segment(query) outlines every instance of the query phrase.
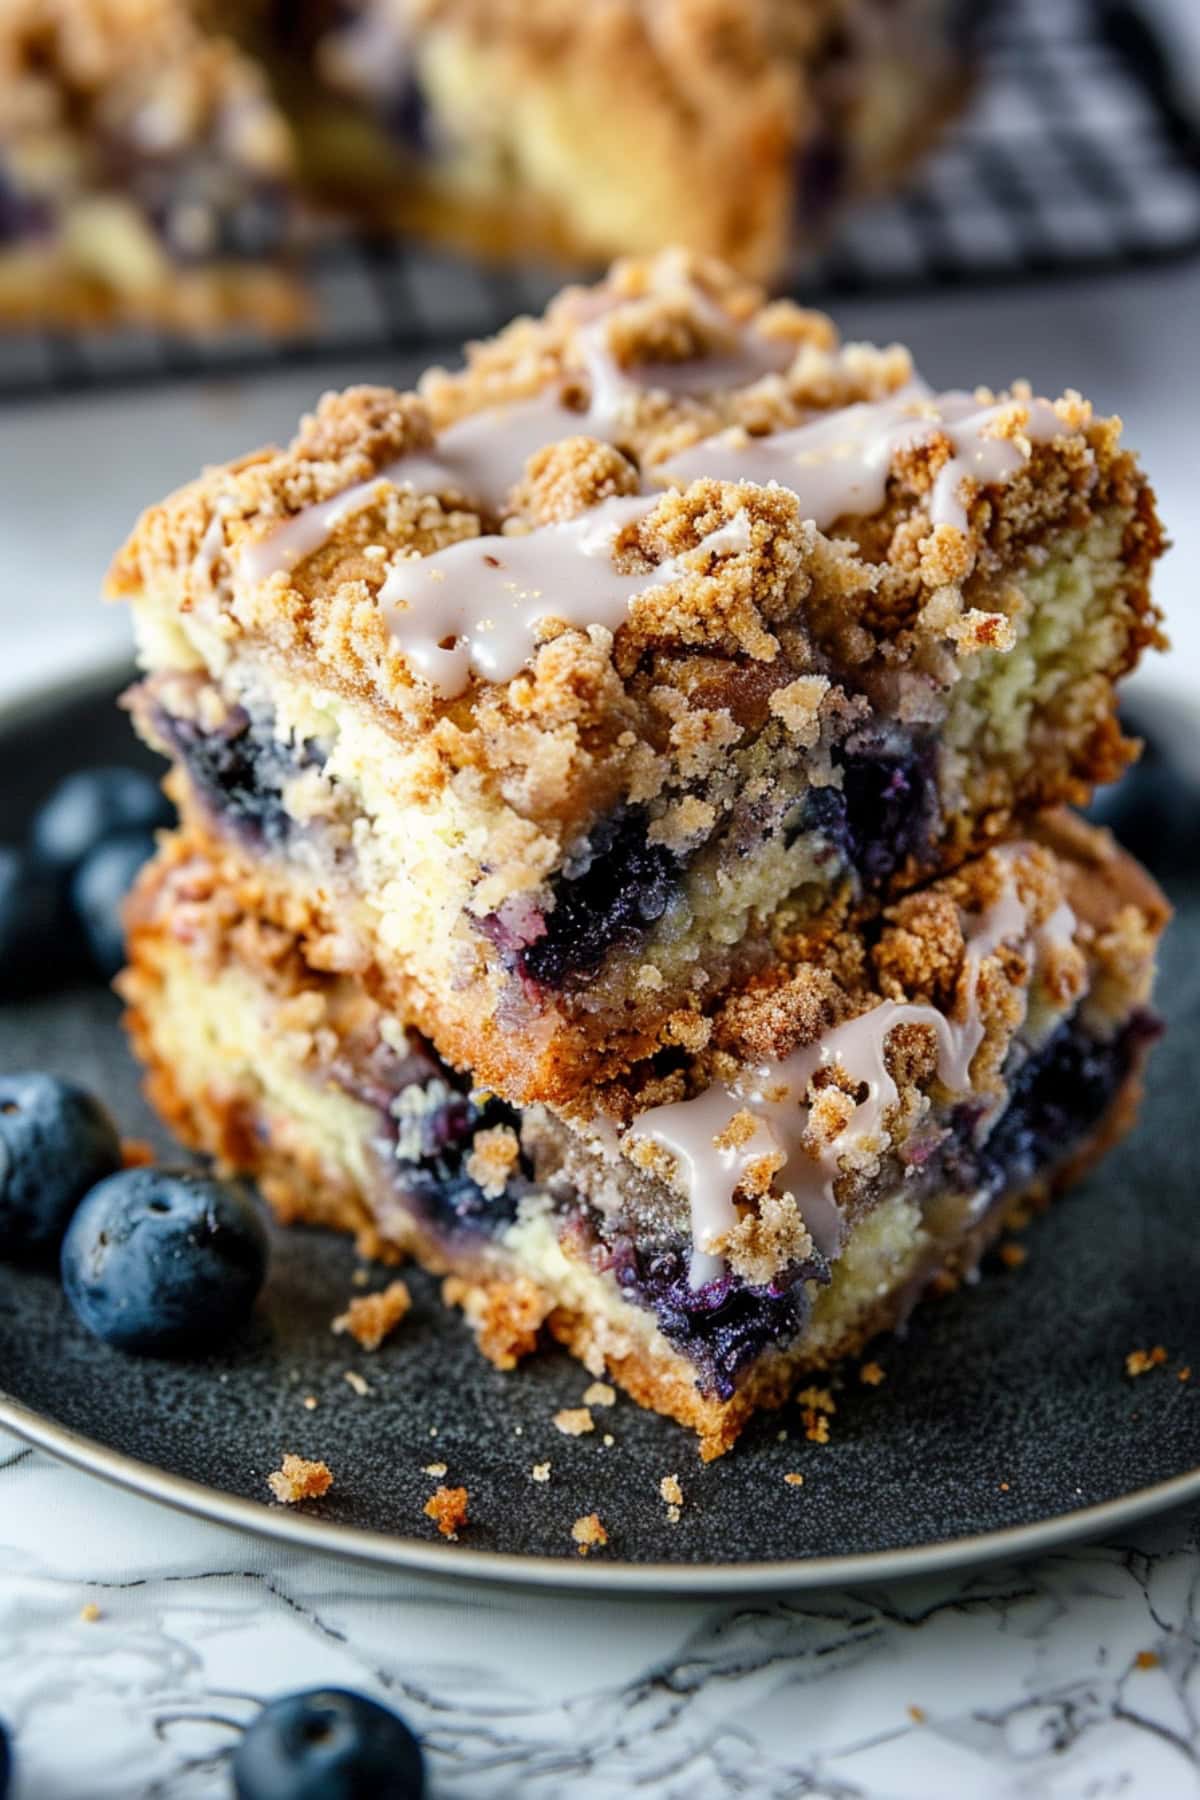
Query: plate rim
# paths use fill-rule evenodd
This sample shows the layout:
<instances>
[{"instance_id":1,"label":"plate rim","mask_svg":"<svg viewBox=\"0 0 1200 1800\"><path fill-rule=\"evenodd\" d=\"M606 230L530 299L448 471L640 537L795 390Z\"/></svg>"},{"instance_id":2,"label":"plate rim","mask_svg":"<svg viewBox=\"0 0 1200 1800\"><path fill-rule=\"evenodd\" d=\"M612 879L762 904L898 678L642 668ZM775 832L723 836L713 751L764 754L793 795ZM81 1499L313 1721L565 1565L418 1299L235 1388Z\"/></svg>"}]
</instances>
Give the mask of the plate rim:
<instances>
[{"instance_id":1,"label":"plate rim","mask_svg":"<svg viewBox=\"0 0 1200 1800\"><path fill-rule=\"evenodd\" d=\"M531 1555L440 1543L316 1517L230 1493L175 1474L111 1448L47 1417L0 1390L0 1426L27 1444L104 1481L193 1516L259 1537L377 1567L520 1587L603 1594L700 1596L810 1590L926 1576L1039 1554L1067 1544L1087 1540L1200 1497L1200 1467L1121 1496L1030 1523L900 1548L850 1554L739 1563L644 1562Z\"/></svg>"},{"instance_id":2,"label":"plate rim","mask_svg":"<svg viewBox=\"0 0 1200 1800\"><path fill-rule=\"evenodd\" d=\"M378 1567L518 1587L613 1595L690 1597L815 1590L857 1583L914 1578L1034 1555L1118 1529L1200 1497L1200 1466L1114 1498L1023 1524L895 1549L738 1563L632 1561L544 1556L445 1544L311 1516L210 1487L114 1449L27 1406L0 1388L0 1428L68 1466L191 1516L257 1537ZM34 684L0 700L0 730L13 728L49 708L110 690L135 673L131 656L55 681Z\"/></svg>"}]
</instances>

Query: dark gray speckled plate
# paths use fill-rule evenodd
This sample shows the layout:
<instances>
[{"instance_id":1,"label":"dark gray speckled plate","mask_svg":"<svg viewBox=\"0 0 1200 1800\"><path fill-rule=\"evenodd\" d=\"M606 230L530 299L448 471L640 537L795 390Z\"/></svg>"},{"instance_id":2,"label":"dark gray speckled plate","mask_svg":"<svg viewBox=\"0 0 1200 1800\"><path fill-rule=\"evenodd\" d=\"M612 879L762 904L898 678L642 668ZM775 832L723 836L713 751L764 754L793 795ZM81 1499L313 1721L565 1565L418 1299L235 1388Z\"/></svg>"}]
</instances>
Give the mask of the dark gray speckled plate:
<instances>
[{"instance_id":1,"label":"dark gray speckled plate","mask_svg":"<svg viewBox=\"0 0 1200 1800\"><path fill-rule=\"evenodd\" d=\"M274 1232L270 1280L252 1325L225 1354L190 1364L128 1359L91 1340L74 1321L51 1276L0 1267L0 1425L98 1474L202 1515L295 1542L405 1567L544 1584L669 1591L808 1586L905 1574L1044 1548L1200 1494L1200 1315L1196 1218L1195 1072L1200 1055L1200 882L1185 875L1172 886L1180 915L1166 942L1161 997L1172 1029L1153 1059L1153 1089L1137 1134L1091 1180L1031 1228L1025 1266L1010 1271L993 1258L978 1288L919 1308L905 1342L878 1346L888 1379L875 1389L846 1374L828 1446L807 1443L794 1409L756 1422L731 1456L704 1468L687 1433L620 1398L588 1437L564 1438L550 1422L558 1409L579 1404L589 1378L565 1353L545 1352L512 1377L491 1370L428 1278L409 1274L417 1304L397 1336L372 1357L329 1330L350 1292L354 1257L346 1241L305 1230ZM128 1133L163 1139L147 1111L107 992L85 988L0 1011L0 1068L48 1067L80 1078L104 1096ZM58 774L91 760L138 760L109 681L21 708L0 719L0 841L11 839ZM286 1450L327 1460L337 1479L328 1497L299 1511L270 1505L264 1478ZM437 1462L470 1490L471 1523L460 1544L443 1545L422 1513ZM584 1561L573 1552L571 1522L595 1510L609 1531L608 1551ZM1123 1371L1127 1351L1160 1343L1170 1348L1171 1365L1132 1382ZM687 1499L680 1523L668 1524L658 1482L677 1471ZM358 1369L371 1389L360 1398L343 1377ZM550 1461L551 1481L535 1485L530 1467ZM1174 1370L1190 1360L1197 1379L1180 1383Z\"/></svg>"}]
</instances>

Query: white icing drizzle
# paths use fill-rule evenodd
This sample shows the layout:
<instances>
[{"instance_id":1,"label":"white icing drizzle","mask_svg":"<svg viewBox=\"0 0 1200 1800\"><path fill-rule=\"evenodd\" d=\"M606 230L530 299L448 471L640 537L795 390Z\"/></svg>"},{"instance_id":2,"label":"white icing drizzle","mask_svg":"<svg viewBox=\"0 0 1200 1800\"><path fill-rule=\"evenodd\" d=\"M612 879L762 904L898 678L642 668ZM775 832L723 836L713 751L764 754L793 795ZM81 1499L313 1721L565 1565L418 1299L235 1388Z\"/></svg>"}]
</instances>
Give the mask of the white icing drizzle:
<instances>
[{"instance_id":1,"label":"white icing drizzle","mask_svg":"<svg viewBox=\"0 0 1200 1800\"><path fill-rule=\"evenodd\" d=\"M661 1144L675 1159L674 1184L690 1197L693 1234L692 1285L700 1285L718 1272L713 1247L737 1222L734 1194L754 1163L768 1155L780 1162L774 1179L778 1189L792 1194L818 1250L830 1257L840 1250L845 1225L833 1190L844 1159L879 1148L887 1113L898 1101L897 1087L886 1065L885 1049L891 1031L903 1024L922 1025L936 1034L938 1078L953 1096L969 1091L971 1065L985 1033L976 995L982 961L1002 943L1029 941L1027 913L1008 870L1004 891L969 931L965 963L965 1017L955 1022L931 1006L886 1000L785 1059L752 1069L734 1086L716 1084L694 1099L651 1109L632 1126L627 1137ZM809 1088L819 1069L838 1064L865 1093L843 1130L812 1155L804 1140L810 1117ZM1073 940L1076 919L1065 902L1032 937L1038 948ZM743 1143L717 1145L738 1114L749 1114L754 1129Z\"/></svg>"},{"instance_id":2,"label":"white icing drizzle","mask_svg":"<svg viewBox=\"0 0 1200 1800\"><path fill-rule=\"evenodd\" d=\"M379 597L390 632L412 666L445 699L463 692L472 674L493 682L510 681L535 651L538 624L549 617L582 627L598 625L615 632L627 617L630 600L698 568L710 555L736 553L749 545L749 521L743 512L705 538L695 548L648 571L622 575L612 564L612 545L619 531L656 505L654 497L611 497L578 518L517 536L493 535L462 541L426 557L405 559L392 566Z\"/></svg>"},{"instance_id":3,"label":"white icing drizzle","mask_svg":"<svg viewBox=\"0 0 1200 1800\"><path fill-rule=\"evenodd\" d=\"M736 430L705 440L655 468L656 477L685 484L700 477L786 486L799 497L804 515L825 531L841 516L870 514L883 507L892 460L900 450L917 446L944 431L955 450L935 479L929 506L930 524L967 528L963 484L988 485L1006 480L1027 461L1028 449L1019 439L994 435L994 426L1018 403L1027 416L1021 430L1028 443L1050 441L1064 429L1049 401L1003 402L981 406L976 396L954 390L936 397L917 379L883 402L853 404L790 430L756 438Z\"/></svg>"},{"instance_id":4,"label":"white icing drizzle","mask_svg":"<svg viewBox=\"0 0 1200 1800\"><path fill-rule=\"evenodd\" d=\"M789 345L763 337L751 327L741 328L728 354L621 367L610 351L612 307L577 329L590 396L580 411L564 404L557 384L527 400L497 405L463 418L440 434L433 454L415 451L393 461L368 480L296 512L239 553L238 572L253 585L291 570L321 547L344 519L368 504L381 483L435 495L459 494L497 513L534 452L567 436L588 435L609 442L619 436L631 401L648 390L687 396L747 384L787 366L795 352ZM728 333L731 321L695 292L692 304L718 328Z\"/></svg>"},{"instance_id":5,"label":"white icing drizzle","mask_svg":"<svg viewBox=\"0 0 1200 1800\"><path fill-rule=\"evenodd\" d=\"M211 581L217 563L224 552L226 543L224 518L219 510L214 510L202 537L193 561L193 570L203 581Z\"/></svg>"}]
</instances>

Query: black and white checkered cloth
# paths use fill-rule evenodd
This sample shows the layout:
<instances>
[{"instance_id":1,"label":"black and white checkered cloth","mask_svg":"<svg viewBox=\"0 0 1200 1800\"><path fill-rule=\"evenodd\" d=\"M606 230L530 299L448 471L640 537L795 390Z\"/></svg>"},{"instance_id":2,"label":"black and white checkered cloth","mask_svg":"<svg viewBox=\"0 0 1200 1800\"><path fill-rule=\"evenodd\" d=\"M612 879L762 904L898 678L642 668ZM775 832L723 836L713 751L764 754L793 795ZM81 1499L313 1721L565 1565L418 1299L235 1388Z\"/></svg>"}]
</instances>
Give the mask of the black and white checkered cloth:
<instances>
[{"instance_id":1,"label":"black and white checkered cloth","mask_svg":"<svg viewBox=\"0 0 1200 1800\"><path fill-rule=\"evenodd\" d=\"M982 34L982 76L973 105L900 196L857 211L828 251L794 271L792 286L808 301L844 292L888 291L1095 271L1177 258L1200 251L1200 129L1172 101L1170 50L1134 6L1111 0L1000 0ZM200 347L148 333L0 337L0 400L376 354L385 349L433 350L490 332L519 310L538 310L561 281L561 272L485 270L459 258L414 246L349 242L325 252L313 272L319 326L285 346L242 331Z\"/></svg>"}]
</instances>

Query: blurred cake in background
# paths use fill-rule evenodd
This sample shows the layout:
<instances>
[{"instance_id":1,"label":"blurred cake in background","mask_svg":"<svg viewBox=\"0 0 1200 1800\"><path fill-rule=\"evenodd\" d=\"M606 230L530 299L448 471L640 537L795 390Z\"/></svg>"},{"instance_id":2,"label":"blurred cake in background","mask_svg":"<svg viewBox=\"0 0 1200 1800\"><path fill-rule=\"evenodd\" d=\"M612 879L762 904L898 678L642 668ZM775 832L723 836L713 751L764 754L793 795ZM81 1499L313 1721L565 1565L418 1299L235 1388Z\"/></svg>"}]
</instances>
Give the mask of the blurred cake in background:
<instances>
[{"instance_id":1,"label":"blurred cake in background","mask_svg":"<svg viewBox=\"0 0 1200 1800\"><path fill-rule=\"evenodd\" d=\"M302 282L289 265L297 218L291 133L258 66L228 39L205 31L188 0L5 0L0 7L0 322L77 325L121 321L200 330L238 321L281 330L302 320L308 306Z\"/></svg>"},{"instance_id":2,"label":"blurred cake in background","mask_svg":"<svg viewBox=\"0 0 1200 1800\"><path fill-rule=\"evenodd\" d=\"M767 280L824 236L854 199L896 182L966 94L972 29L981 11L942 0L303 0L4 0L0 8L0 325L129 322L198 331L240 322L285 331L304 319L309 297L294 255L313 224L430 236L495 258L550 254L580 264L682 244Z\"/></svg>"},{"instance_id":3,"label":"blurred cake in background","mask_svg":"<svg viewBox=\"0 0 1200 1800\"><path fill-rule=\"evenodd\" d=\"M350 104L316 126L314 170L341 189L366 186L397 221L496 252L538 247L593 261L674 243L719 256L758 279L778 275L790 253L823 237L845 204L895 182L965 96L973 27L983 9L944 0L497 0L360 0L331 10L336 20L313 44L312 65L319 84Z\"/></svg>"}]
</instances>

